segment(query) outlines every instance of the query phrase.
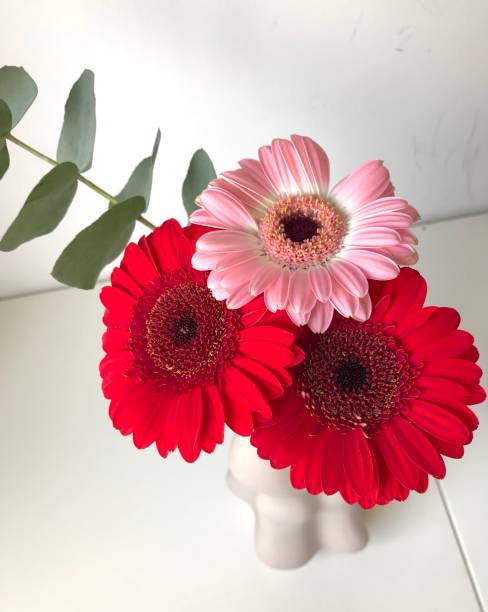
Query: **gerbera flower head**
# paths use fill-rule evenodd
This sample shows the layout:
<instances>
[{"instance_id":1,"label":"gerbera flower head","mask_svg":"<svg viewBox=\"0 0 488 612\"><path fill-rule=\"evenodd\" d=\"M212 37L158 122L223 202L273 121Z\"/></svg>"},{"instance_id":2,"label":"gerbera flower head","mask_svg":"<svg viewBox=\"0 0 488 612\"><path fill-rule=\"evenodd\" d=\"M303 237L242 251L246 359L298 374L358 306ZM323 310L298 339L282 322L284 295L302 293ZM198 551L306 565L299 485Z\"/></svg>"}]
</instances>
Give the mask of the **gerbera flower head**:
<instances>
[{"instance_id":1,"label":"gerbera flower head","mask_svg":"<svg viewBox=\"0 0 488 612\"><path fill-rule=\"evenodd\" d=\"M417 257L414 245L416 241L410 229L419 214L404 200L395 196L388 172L380 161L367 161L329 191L329 163L326 153L310 138L292 135L291 140L277 140L259 149L259 160L241 160L239 169L225 173L210 184L197 201L200 207L190 218L193 223L206 225L220 230L204 235L197 243L197 252L193 258L194 268L211 271L207 284L218 299L226 299L229 308L238 308L262 292L269 311L284 309L297 325L308 325L314 332L324 332L329 325L335 310L344 316L363 321L368 319L371 309L367 279L388 280L397 276L400 266L415 263Z\"/></svg>"},{"instance_id":2,"label":"gerbera flower head","mask_svg":"<svg viewBox=\"0 0 488 612\"><path fill-rule=\"evenodd\" d=\"M296 369L295 383L273 405L273 419L255 429L250 440L262 458L269 459L274 468L290 467L291 482L297 488L306 488L311 494L340 492L348 503L358 502L365 508L407 498L411 489L423 493L427 488L429 474L439 479L445 476L444 456L460 459L478 424L478 419L467 405L483 402L487 395L479 385L481 370L477 364L478 354L470 334L458 328L460 316L453 308L425 307L426 283L419 273L404 267L396 279L383 283L371 282L372 316L363 323L336 314L330 327L325 333L310 336L305 345L306 358Z\"/></svg>"},{"instance_id":3,"label":"gerbera flower head","mask_svg":"<svg viewBox=\"0 0 488 612\"><path fill-rule=\"evenodd\" d=\"M207 274L191 268L195 239L206 230L196 227L183 230L175 220L170 220L135 244L128 244L120 266L112 272L111 285L102 289L101 299L106 308L104 319L107 329L103 337L103 345L106 355L100 365L104 395L111 400L109 413L115 427L125 435L132 434L135 446L144 448L155 442L159 452L164 458L177 447L186 461L194 461L202 451L211 452L223 439L225 422L240 435L250 435L257 413L263 418L270 416L269 399L278 397L291 382L287 368L297 363L304 354L294 343L293 326L286 317L267 312L263 300L258 299L240 309L229 310L224 302L215 300L207 286Z\"/></svg>"}]
</instances>

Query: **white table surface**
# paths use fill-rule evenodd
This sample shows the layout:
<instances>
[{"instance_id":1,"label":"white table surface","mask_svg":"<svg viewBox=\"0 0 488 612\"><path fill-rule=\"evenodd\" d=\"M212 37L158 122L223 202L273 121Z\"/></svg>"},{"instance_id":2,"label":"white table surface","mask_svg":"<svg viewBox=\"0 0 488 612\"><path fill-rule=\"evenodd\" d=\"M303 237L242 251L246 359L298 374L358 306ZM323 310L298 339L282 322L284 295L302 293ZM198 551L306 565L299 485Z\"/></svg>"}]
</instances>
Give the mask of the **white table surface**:
<instances>
[{"instance_id":1,"label":"white table surface","mask_svg":"<svg viewBox=\"0 0 488 612\"><path fill-rule=\"evenodd\" d=\"M107 403L101 395L97 366L100 358L101 310L97 292L66 290L0 301L0 611L5 612L168 612L273 611L478 612L481 598L488 602L488 539L485 526L487 501L488 419L482 407L477 410L482 424L463 461L448 461L448 475L442 486L449 513L435 484L425 496L413 495L407 503L374 509L366 514L372 540L364 551L351 555L319 554L302 569L290 571L271 570L256 560L252 546L252 511L230 493L224 482L228 444L190 466L174 455L163 462L152 447L141 452L113 429L107 415ZM473 331L488 363L487 215L418 228L422 244L421 268L430 283L430 302L458 306L468 329ZM1 265L8 265L8 257L2 257Z\"/></svg>"}]
</instances>

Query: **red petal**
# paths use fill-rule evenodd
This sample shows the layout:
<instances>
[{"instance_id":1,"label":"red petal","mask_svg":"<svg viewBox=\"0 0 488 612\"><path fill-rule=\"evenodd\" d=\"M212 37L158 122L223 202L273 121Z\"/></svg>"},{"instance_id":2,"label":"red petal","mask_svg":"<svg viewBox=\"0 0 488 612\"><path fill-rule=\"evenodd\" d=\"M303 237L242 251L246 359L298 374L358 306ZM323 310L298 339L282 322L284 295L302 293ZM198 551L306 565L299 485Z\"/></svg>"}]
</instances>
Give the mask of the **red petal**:
<instances>
[{"instance_id":1,"label":"red petal","mask_svg":"<svg viewBox=\"0 0 488 612\"><path fill-rule=\"evenodd\" d=\"M343 481L344 476L343 467L343 435L334 430L330 430L327 438L327 442L324 448L322 467L322 482L324 492L329 495L336 493L339 489Z\"/></svg>"},{"instance_id":2,"label":"red petal","mask_svg":"<svg viewBox=\"0 0 488 612\"><path fill-rule=\"evenodd\" d=\"M350 483L359 496L364 496L369 492L373 484L373 464L369 445L365 438L364 433L359 429L355 429L345 434L343 440L343 456L345 477Z\"/></svg>"},{"instance_id":3,"label":"red petal","mask_svg":"<svg viewBox=\"0 0 488 612\"><path fill-rule=\"evenodd\" d=\"M392 421L390 421L388 425L384 426L375 433L374 438L374 444L380 453L387 467L400 482L410 489L414 489L417 485L419 480L419 470L404 451L389 426Z\"/></svg>"},{"instance_id":4,"label":"red petal","mask_svg":"<svg viewBox=\"0 0 488 612\"><path fill-rule=\"evenodd\" d=\"M428 436L430 441L440 454L444 455L448 457L458 459L463 457L464 453L464 446L461 444L452 443L432 436Z\"/></svg>"},{"instance_id":5,"label":"red petal","mask_svg":"<svg viewBox=\"0 0 488 612\"><path fill-rule=\"evenodd\" d=\"M476 384L480 379L482 372L480 367L471 361L464 359L455 359L439 359L427 362L424 366L421 373L424 376L447 378L463 384Z\"/></svg>"},{"instance_id":6,"label":"red petal","mask_svg":"<svg viewBox=\"0 0 488 612\"><path fill-rule=\"evenodd\" d=\"M473 343L473 336L464 330L455 330L438 340L430 344L419 344L412 352L412 357L416 360L427 361L439 358L449 358L456 357L468 349Z\"/></svg>"},{"instance_id":7,"label":"red petal","mask_svg":"<svg viewBox=\"0 0 488 612\"><path fill-rule=\"evenodd\" d=\"M291 333L281 328L263 325L255 325L255 326L242 329L239 333L240 336L243 341L267 341L279 344L288 347L294 342L294 335Z\"/></svg>"},{"instance_id":8,"label":"red petal","mask_svg":"<svg viewBox=\"0 0 488 612\"><path fill-rule=\"evenodd\" d=\"M245 403L248 407L249 411L260 413L263 417L267 418L272 416L270 407L257 387L246 375L231 366L226 366L223 376L223 385L227 392L232 388L231 395L235 396L238 393L241 397L241 403Z\"/></svg>"},{"instance_id":9,"label":"red petal","mask_svg":"<svg viewBox=\"0 0 488 612\"><path fill-rule=\"evenodd\" d=\"M273 373L263 365L255 361L236 355L232 361L232 365L248 376L262 391L264 396L271 399L275 399L283 395L284 389L281 383Z\"/></svg>"},{"instance_id":10,"label":"red petal","mask_svg":"<svg viewBox=\"0 0 488 612\"><path fill-rule=\"evenodd\" d=\"M404 344L409 348L414 348L419 345L422 346L426 344L430 344L445 336L449 333L457 329L460 322L460 315L454 308L440 307L435 310L429 318L427 322L413 334L409 334Z\"/></svg>"},{"instance_id":11,"label":"red petal","mask_svg":"<svg viewBox=\"0 0 488 612\"><path fill-rule=\"evenodd\" d=\"M390 295L390 300L388 310L383 319L385 323L399 323L410 312L420 309L423 305L425 300L427 288L426 283L422 276L416 271L410 268L403 268L397 278L385 284L384 293Z\"/></svg>"},{"instance_id":12,"label":"red petal","mask_svg":"<svg viewBox=\"0 0 488 612\"><path fill-rule=\"evenodd\" d=\"M301 489L305 488L305 477L306 463L307 457L303 456L299 461L291 466L290 473L290 480L294 488Z\"/></svg>"},{"instance_id":13,"label":"red petal","mask_svg":"<svg viewBox=\"0 0 488 612\"><path fill-rule=\"evenodd\" d=\"M170 270L181 267L190 267L194 248L179 224L175 219L169 219L149 237L151 247L153 252L158 259L160 266L166 270Z\"/></svg>"},{"instance_id":14,"label":"red petal","mask_svg":"<svg viewBox=\"0 0 488 612\"><path fill-rule=\"evenodd\" d=\"M403 414L405 416L419 427L431 435L446 441L459 444L468 444L472 439L472 433L461 420L440 406L420 399L412 402L410 408L404 411Z\"/></svg>"},{"instance_id":15,"label":"red petal","mask_svg":"<svg viewBox=\"0 0 488 612\"><path fill-rule=\"evenodd\" d=\"M112 271L110 279L113 286L123 290L131 295L136 299L140 297L143 293L141 287L123 270L117 267Z\"/></svg>"},{"instance_id":16,"label":"red petal","mask_svg":"<svg viewBox=\"0 0 488 612\"><path fill-rule=\"evenodd\" d=\"M139 246L131 242L126 248L120 267L132 277L141 287L145 288L152 281L159 277L159 272L150 261Z\"/></svg>"},{"instance_id":17,"label":"red petal","mask_svg":"<svg viewBox=\"0 0 488 612\"><path fill-rule=\"evenodd\" d=\"M200 387L195 387L188 392L180 396L180 408L182 421L180 441L179 446L181 452L182 443L188 455L193 457L201 429L203 417L202 395Z\"/></svg>"},{"instance_id":18,"label":"red petal","mask_svg":"<svg viewBox=\"0 0 488 612\"><path fill-rule=\"evenodd\" d=\"M302 414L295 418L295 424L297 428L291 431L274 445L272 450L271 465L277 469L287 467L300 460L304 455L308 454L311 443L313 439L310 435L310 417L306 414Z\"/></svg>"},{"instance_id":19,"label":"red petal","mask_svg":"<svg viewBox=\"0 0 488 612\"><path fill-rule=\"evenodd\" d=\"M422 390L422 397L434 402L442 402L443 398L452 399L459 401L465 401L468 395L466 387L452 380L425 376L423 374L415 380L415 385Z\"/></svg>"},{"instance_id":20,"label":"red petal","mask_svg":"<svg viewBox=\"0 0 488 612\"><path fill-rule=\"evenodd\" d=\"M467 404L477 404L481 403L485 401L487 396L485 391L480 385L476 385L471 391L466 401Z\"/></svg>"},{"instance_id":21,"label":"red petal","mask_svg":"<svg viewBox=\"0 0 488 612\"><path fill-rule=\"evenodd\" d=\"M104 333L102 337L102 345L104 352L111 353L115 351L120 351L126 349L129 338L129 333L126 329L122 328L117 328L109 327Z\"/></svg>"},{"instance_id":22,"label":"red petal","mask_svg":"<svg viewBox=\"0 0 488 612\"><path fill-rule=\"evenodd\" d=\"M136 302L135 298L125 291L111 286L104 286L100 293L100 300L107 309L113 316L116 322L118 320L124 320L132 316L133 308ZM106 324L110 324L112 322L106 322Z\"/></svg>"},{"instance_id":23,"label":"red petal","mask_svg":"<svg viewBox=\"0 0 488 612\"><path fill-rule=\"evenodd\" d=\"M443 478L445 475L445 466L441 456L429 441L427 437L414 425L400 416L390 420L390 427L402 449L419 468L427 472L437 478ZM416 488L417 484L411 488Z\"/></svg>"},{"instance_id":24,"label":"red petal","mask_svg":"<svg viewBox=\"0 0 488 612\"><path fill-rule=\"evenodd\" d=\"M213 440L220 445L223 442L224 434L225 414L221 396L219 391L215 385L208 384L202 387L202 394L204 411L201 431L202 437L208 438Z\"/></svg>"},{"instance_id":25,"label":"red petal","mask_svg":"<svg viewBox=\"0 0 488 612\"><path fill-rule=\"evenodd\" d=\"M296 356L293 351L279 344L262 341L243 341L239 343L238 351L242 354L262 363L272 368L279 368L293 365L296 360Z\"/></svg>"},{"instance_id":26,"label":"red petal","mask_svg":"<svg viewBox=\"0 0 488 612\"><path fill-rule=\"evenodd\" d=\"M322 466L325 444L326 446L329 431L325 430L319 435L313 437L310 448L307 455L307 460L305 478L306 487L308 492L314 495L323 491L322 480Z\"/></svg>"}]
</instances>

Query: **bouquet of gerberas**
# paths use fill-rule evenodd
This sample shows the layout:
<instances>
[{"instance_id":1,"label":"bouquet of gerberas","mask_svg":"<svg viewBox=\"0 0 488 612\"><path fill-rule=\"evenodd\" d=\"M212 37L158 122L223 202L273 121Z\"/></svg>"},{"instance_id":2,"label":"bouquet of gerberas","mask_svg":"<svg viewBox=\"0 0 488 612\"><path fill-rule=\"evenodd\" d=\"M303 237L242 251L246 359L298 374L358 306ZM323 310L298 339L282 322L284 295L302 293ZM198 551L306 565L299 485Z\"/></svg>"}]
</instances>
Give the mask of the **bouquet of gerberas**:
<instances>
[{"instance_id":1,"label":"bouquet of gerberas","mask_svg":"<svg viewBox=\"0 0 488 612\"><path fill-rule=\"evenodd\" d=\"M250 436L258 454L275 468L290 468L291 485L314 494L339 492L347 502L367 507L405 499L411 490L425 492L429 476L444 478L444 456L460 458L479 422L469 406L485 399L472 335L459 328L460 316L452 307L424 306L427 289L423 276L408 266L416 263L415 238L410 229L419 216L414 208L395 194L387 169L378 161L366 162L330 189L328 157L309 137L292 136L290 140L278 139L259 149L258 160L242 159L239 169L215 177L211 163L201 150L193 157L183 189L191 224L183 228L173 218L125 249L120 265L113 270L110 285L100 291L105 308L103 345L106 355L100 365L104 394L110 401L109 413L115 428L132 437L138 449L154 444L162 458L178 449L185 461L194 462L202 451L210 453L223 441L225 425L238 435ZM113 259L124 246L97 255L100 224L128 240L135 222L146 206L157 147L142 170L136 169L123 191L112 201L114 205L99 220L81 232L65 250L54 268L54 277L79 287L94 282L109 253ZM59 147L68 151L57 167L74 166L74 186L81 177L79 138L62 139L78 115L70 103L81 90L87 100L87 88L77 83L69 98ZM28 201L0 244L21 243ZM82 259L95 243L95 255ZM5 138L19 144L7 129Z\"/></svg>"}]
</instances>

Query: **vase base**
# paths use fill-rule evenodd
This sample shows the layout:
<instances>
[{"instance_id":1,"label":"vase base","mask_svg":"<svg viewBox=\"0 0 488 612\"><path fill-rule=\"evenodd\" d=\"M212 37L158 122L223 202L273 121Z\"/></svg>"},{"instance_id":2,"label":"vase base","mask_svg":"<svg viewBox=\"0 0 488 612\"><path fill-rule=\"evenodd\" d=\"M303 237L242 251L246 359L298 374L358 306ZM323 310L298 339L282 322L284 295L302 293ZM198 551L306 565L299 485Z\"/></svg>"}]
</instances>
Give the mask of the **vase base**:
<instances>
[{"instance_id":1,"label":"vase base","mask_svg":"<svg viewBox=\"0 0 488 612\"><path fill-rule=\"evenodd\" d=\"M255 547L257 555L266 565L279 569L292 569L302 566L320 550L324 549L334 552L350 553L358 551L365 547L368 541L368 534L363 521L364 511L358 507L349 505L339 496L311 495L305 491L294 489L289 482L289 470L274 470L268 462L259 458L256 451L251 445L248 438L234 437L231 447L227 483L232 492L252 507L255 515Z\"/></svg>"}]
</instances>

